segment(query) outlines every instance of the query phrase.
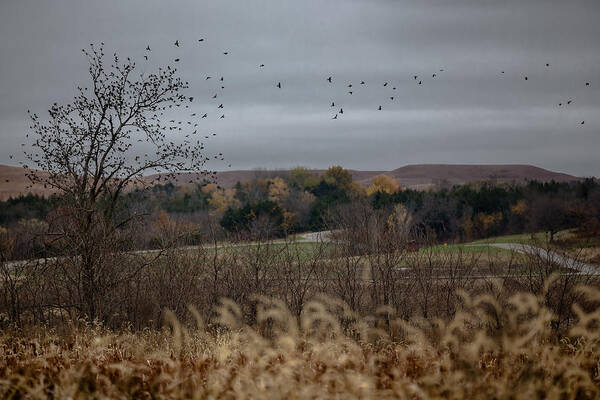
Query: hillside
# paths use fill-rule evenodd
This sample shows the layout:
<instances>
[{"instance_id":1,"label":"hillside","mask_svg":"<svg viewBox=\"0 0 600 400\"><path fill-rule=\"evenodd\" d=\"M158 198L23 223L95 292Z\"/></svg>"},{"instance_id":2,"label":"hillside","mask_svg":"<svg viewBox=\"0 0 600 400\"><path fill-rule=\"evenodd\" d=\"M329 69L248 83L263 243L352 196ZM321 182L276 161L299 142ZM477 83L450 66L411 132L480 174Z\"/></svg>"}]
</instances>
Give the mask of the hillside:
<instances>
[{"instance_id":1,"label":"hillside","mask_svg":"<svg viewBox=\"0 0 600 400\"><path fill-rule=\"evenodd\" d=\"M548 181L553 180L561 182L582 179L574 176L529 165L468 165L446 164L420 164L416 165L409 165L390 171L370 171L350 170L354 180L366 187L374 176L384 174L394 178L401 186L418 189L424 189L431 186L444 183L453 184L463 184L469 182L491 180L498 182L521 182L528 180ZM0 201L23 194L32 193L40 195L49 195L51 192L40 185L35 185L31 188L28 187L29 183L22 168L4 165L0 165ZM225 188L232 188L236 182L268 177L281 176L287 174L288 170L239 170L231 171L217 172L218 183ZM182 174L177 176L174 183L178 185L188 183L193 177L188 174ZM323 170L316 169L311 171L316 175L321 174Z\"/></svg>"},{"instance_id":2,"label":"hillside","mask_svg":"<svg viewBox=\"0 0 600 400\"><path fill-rule=\"evenodd\" d=\"M444 164L418 164L409 165L390 171L370 171L350 170L354 180L364 186L368 186L374 177L381 174L387 175L395 179L401 186L416 189L423 189L439 184L461 184L473 182L492 180L496 182L523 182L527 180L549 181L553 180L563 182L581 179L572 175L548 170L530 165L476 165ZM240 170L234 171L219 172L217 175L218 183L225 188L233 187L236 182L284 175L289 172L286 170ZM190 175L179 175L174 183L179 184L184 184L190 181ZM325 171L319 168L311 171L316 175Z\"/></svg>"},{"instance_id":3,"label":"hillside","mask_svg":"<svg viewBox=\"0 0 600 400\"><path fill-rule=\"evenodd\" d=\"M0 163L0 201L4 201L10 197L15 197L19 195L30 193L45 196L53 193L42 185L38 184L31 186L31 185L25 174L25 170L21 167L17 167L2 165Z\"/></svg>"}]
</instances>

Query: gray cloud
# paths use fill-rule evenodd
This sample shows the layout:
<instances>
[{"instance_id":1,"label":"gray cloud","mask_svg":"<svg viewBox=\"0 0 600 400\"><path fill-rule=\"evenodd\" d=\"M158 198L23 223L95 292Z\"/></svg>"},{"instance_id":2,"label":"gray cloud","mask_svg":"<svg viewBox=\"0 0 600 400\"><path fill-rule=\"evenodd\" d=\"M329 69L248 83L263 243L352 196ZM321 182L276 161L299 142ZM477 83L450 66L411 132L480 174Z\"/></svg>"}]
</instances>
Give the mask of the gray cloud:
<instances>
[{"instance_id":1,"label":"gray cloud","mask_svg":"<svg viewBox=\"0 0 600 400\"><path fill-rule=\"evenodd\" d=\"M311 166L324 167L334 164L363 169L393 169L408 163L435 162L462 163L529 163L574 174L600 176L600 118L600 4L596 1L519 0L499 1L440 0L400 1L335 0L327 1L142 1L48 1L13 0L0 3L0 163L9 163L8 154L18 154L28 126L27 108L42 114L53 101L70 101L76 84L87 83L87 65L79 50L91 43L105 42L108 50L136 58L148 69L180 57L180 73L191 82L190 94L196 97L193 111L210 113L200 129L219 133L209 144L210 151L224 152L234 168ZM146 44L152 46L151 61L145 65L142 58ZM226 118L219 121L216 107L224 102ZM225 77L225 91L215 79L206 81L204 76ZM345 114L333 122L330 117L342 106ZM556 106L569 98L574 102L567 110ZM412 76L417 74L424 83L418 86ZM178 38L182 45L178 50L171 44ZM273 87L279 80L284 84L281 91ZM354 94L349 96L347 84L352 83ZM333 86L324 80L333 74ZM215 169L224 169L224 164L213 164ZM210 97L218 92L217 104Z\"/></svg>"}]
</instances>

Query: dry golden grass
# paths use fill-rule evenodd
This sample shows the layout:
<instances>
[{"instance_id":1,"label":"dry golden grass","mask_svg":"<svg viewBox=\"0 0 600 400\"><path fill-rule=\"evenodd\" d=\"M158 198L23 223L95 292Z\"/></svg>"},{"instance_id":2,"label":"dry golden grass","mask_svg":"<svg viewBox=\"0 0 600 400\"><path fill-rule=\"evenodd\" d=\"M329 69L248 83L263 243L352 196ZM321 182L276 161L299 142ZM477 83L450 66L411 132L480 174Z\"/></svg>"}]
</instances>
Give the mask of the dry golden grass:
<instances>
[{"instance_id":1,"label":"dry golden grass","mask_svg":"<svg viewBox=\"0 0 600 400\"><path fill-rule=\"evenodd\" d=\"M5 331L0 338L0 397L5 398L248 398L283 399L308 398L405 398L409 399L454 398L591 399L599 396L600 335L600 293L596 289L582 288L586 295L586 312L575 305L578 321L560 341L550 327L552 313L542 306L544 299L528 294L519 294L511 298L506 307L500 307L490 296L471 298L463 294L463 307L450 321L396 320L391 309L382 308L372 317L361 319L340 302L321 297L308 303L299 319L293 317L279 301L256 297L255 324L251 327L241 323L241 310L232 302L224 300L215 312L216 318L205 325L194 308L190 309L190 323L180 323L168 312L163 331L117 332L80 323L60 332L41 328L25 331Z\"/></svg>"}]
</instances>

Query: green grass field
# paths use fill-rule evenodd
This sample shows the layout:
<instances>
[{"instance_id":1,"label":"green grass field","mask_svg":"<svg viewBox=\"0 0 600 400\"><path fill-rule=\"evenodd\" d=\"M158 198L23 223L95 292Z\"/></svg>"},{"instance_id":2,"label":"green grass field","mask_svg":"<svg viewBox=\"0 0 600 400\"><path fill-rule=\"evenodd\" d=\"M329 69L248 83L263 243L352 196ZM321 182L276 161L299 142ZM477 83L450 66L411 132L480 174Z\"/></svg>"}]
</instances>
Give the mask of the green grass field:
<instances>
[{"instance_id":1,"label":"green grass field","mask_svg":"<svg viewBox=\"0 0 600 400\"><path fill-rule=\"evenodd\" d=\"M510 254L514 252L512 250L488 246L484 244L480 245L471 245L453 244L451 245L439 245L428 247L423 247L418 251L421 253L425 253L429 251L442 253L445 252L455 252L474 253L495 254L493 255L502 254Z\"/></svg>"}]
</instances>

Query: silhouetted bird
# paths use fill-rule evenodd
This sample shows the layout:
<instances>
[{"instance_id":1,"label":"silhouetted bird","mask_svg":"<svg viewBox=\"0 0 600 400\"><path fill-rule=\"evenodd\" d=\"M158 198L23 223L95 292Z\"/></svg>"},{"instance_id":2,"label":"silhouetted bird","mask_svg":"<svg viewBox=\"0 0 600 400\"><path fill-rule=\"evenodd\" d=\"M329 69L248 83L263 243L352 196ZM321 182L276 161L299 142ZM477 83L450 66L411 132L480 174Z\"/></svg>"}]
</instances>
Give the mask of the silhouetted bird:
<instances>
[{"instance_id":1,"label":"silhouetted bird","mask_svg":"<svg viewBox=\"0 0 600 400\"><path fill-rule=\"evenodd\" d=\"M385 82L383 85L385 88L388 84L388 82Z\"/></svg>"},{"instance_id":2,"label":"silhouetted bird","mask_svg":"<svg viewBox=\"0 0 600 400\"><path fill-rule=\"evenodd\" d=\"M177 58L173 61L178 62L181 60L178 58Z\"/></svg>"},{"instance_id":3,"label":"silhouetted bird","mask_svg":"<svg viewBox=\"0 0 600 400\"><path fill-rule=\"evenodd\" d=\"M351 91L347 92L351 95L354 93Z\"/></svg>"},{"instance_id":4,"label":"silhouetted bird","mask_svg":"<svg viewBox=\"0 0 600 400\"><path fill-rule=\"evenodd\" d=\"M504 74L506 72L502 71L501 70L501 74Z\"/></svg>"},{"instance_id":5,"label":"silhouetted bird","mask_svg":"<svg viewBox=\"0 0 600 400\"><path fill-rule=\"evenodd\" d=\"M212 77L208 76L207 75L206 80L211 79L211 78Z\"/></svg>"},{"instance_id":6,"label":"silhouetted bird","mask_svg":"<svg viewBox=\"0 0 600 400\"><path fill-rule=\"evenodd\" d=\"M339 114L343 114L343 108L341 108L339 112Z\"/></svg>"},{"instance_id":7,"label":"silhouetted bird","mask_svg":"<svg viewBox=\"0 0 600 400\"><path fill-rule=\"evenodd\" d=\"M221 109L223 108L223 104L221 104L217 107Z\"/></svg>"},{"instance_id":8,"label":"silhouetted bird","mask_svg":"<svg viewBox=\"0 0 600 400\"><path fill-rule=\"evenodd\" d=\"M331 119L337 119L338 118L338 114L337 114Z\"/></svg>"},{"instance_id":9,"label":"silhouetted bird","mask_svg":"<svg viewBox=\"0 0 600 400\"><path fill-rule=\"evenodd\" d=\"M151 51L149 44L146 48L147 51Z\"/></svg>"},{"instance_id":10,"label":"silhouetted bird","mask_svg":"<svg viewBox=\"0 0 600 400\"><path fill-rule=\"evenodd\" d=\"M332 82L332 78L330 75L327 79L330 84Z\"/></svg>"},{"instance_id":11,"label":"silhouetted bird","mask_svg":"<svg viewBox=\"0 0 600 400\"><path fill-rule=\"evenodd\" d=\"M335 105L335 104L333 101L331 104L331 107L334 107Z\"/></svg>"},{"instance_id":12,"label":"silhouetted bird","mask_svg":"<svg viewBox=\"0 0 600 400\"><path fill-rule=\"evenodd\" d=\"M228 52L223 52L224 55L228 55Z\"/></svg>"},{"instance_id":13,"label":"silhouetted bird","mask_svg":"<svg viewBox=\"0 0 600 400\"><path fill-rule=\"evenodd\" d=\"M279 88L281 88L281 82L278 82L276 86Z\"/></svg>"},{"instance_id":14,"label":"silhouetted bird","mask_svg":"<svg viewBox=\"0 0 600 400\"><path fill-rule=\"evenodd\" d=\"M259 67L261 67L261 68L265 66L264 64L260 64Z\"/></svg>"},{"instance_id":15,"label":"silhouetted bird","mask_svg":"<svg viewBox=\"0 0 600 400\"><path fill-rule=\"evenodd\" d=\"M189 97L189 101L192 102L194 98L195 97Z\"/></svg>"},{"instance_id":16,"label":"silhouetted bird","mask_svg":"<svg viewBox=\"0 0 600 400\"><path fill-rule=\"evenodd\" d=\"M204 40L204 38L202 38L198 39L199 42L203 42Z\"/></svg>"},{"instance_id":17,"label":"silhouetted bird","mask_svg":"<svg viewBox=\"0 0 600 400\"><path fill-rule=\"evenodd\" d=\"M588 82L586 82L586 86L590 86L590 83Z\"/></svg>"},{"instance_id":18,"label":"silhouetted bird","mask_svg":"<svg viewBox=\"0 0 600 400\"><path fill-rule=\"evenodd\" d=\"M225 118L224 113L220 118L220 119L224 119Z\"/></svg>"},{"instance_id":19,"label":"silhouetted bird","mask_svg":"<svg viewBox=\"0 0 600 400\"><path fill-rule=\"evenodd\" d=\"M422 85L422 81L419 81L418 84L421 85Z\"/></svg>"},{"instance_id":20,"label":"silhouetted bird","mask_svg":"<svg viewBox=\"0 0 600 400\"><path fill-rule=\"evenodd\" d=\"M206 118L207 116L206 112L201 118Z\"/></svg>"},{"instance_id":21,"label":"silhouetted bird","mask_svg":"<svg viewBox=\"0 0 600 400\"><path fill-rule=\"evenodd\" d=\"M394 97L392 96L389 98L392 100L394 100Z\"/></svg>"},{"instance_id":22,"label":"silhouetted bird","mask_svg":"<svg viewBox=\"0 0 600 400\"><path fill-rule=\"evenodd\" d=\"M413 77L415 81L418 77L418 75L415 75Z\"/></svg>"},{"instance_id":23,"label":"silhouetted bird","mask_svg":"<svg viewBox=\"0 0 600 400\"><path fill-rule=\"evenodd\" d=\"M584 121L582 121L581 124L582 125L586 122Z\"/></svg>"},{"instance_id":24,"label":"silhouetted bird","mask_svg":"<svg viewBox=\"0 0 600 400\"><path fill-rule=\"evenodd\" d=\"M217 98L217 94L216 94L212 97L213 99Z\"/></svg>"},{"instance_id":25,"label":"silhouetted bird","mask_svg":"<svg viewBox=\"0 0 600 400\"><path fill-rule=\"evenodd\" d=\"M572 100L568 100L570 101L567 101L567 105L570 105L572 102Z\"/></svg>"},{"instance_id":26,"label":"silhouetted bird","mask_svg":"<svg viewBox=\"0 0 600 400\"><path fill-rule=\"evenodd\" d=\"M382 106L380 105L378 108L378 110L382 110Z\"/></svg>"},{"instance_id":27,"label":"silhouetted bird","mask_svg":"<svg viewBox=\"0 0 600 400\"><path fill-rule=\"evenodd\" d=\"M528 77L526 76L523 78L526 80L528 80Z\"/></svg>"},{"instance_id":28,"label":"silhouetted bird","mask_svg":"<svg viewBox=\"0 0 600 400\"><path fill-rule=\"evenodd\" d=\"M144 57L147 61L148 60L148 56L146 55L144 55Z\"/></svg>"},{"instance_id":29,"label":"silhouetted bird","mask_svg":"<svg viewBox=\"0 0 600 400\"><path fill-rule=\"evenodd\" d=\"M436 76L435 72L433 75L432 73L432 78L435 78Z\"/></svg>"},{"instance_id":30,"label":"silhouetted bird","mask_svg":"<svg viewBox=\"0 0 600 400\"><path fill-rule=\"evenodd\" d=\"M360 84L363 85L365 84L365 81L361 81Z\"/></svg>"},{"instance_id":31,"label":"silhouetted bird","mask_svg":"<svg viewBox=\"0 0 600 400\"><path fill-rule=\"evenodd\" d=\"M559 105L560 108L562 105L562 103L557 104Z\"/></svg>"},{"instance_id":32,"label":"silhouetted bird","mask_svg":"<svg viewBox=\"0 0 600 400\"><path fill-rule=\"evenodd\" d=\"M221 76L220 81L223 81L225 79L222 77Z\"/></svg>"},{"instance_id":33,"label":"silhouetted bird","mask_svg":"<svg viewBox=\"0 0 600 400\"><path fill-rule=\"evenodd\" d=\"M348 88L352 88L352 84L350 84L349 83Z\"/></svg>"},{"instance_id":34,"label":"silhouetted bird","mask_svg":"<svg viewBox=\"0 0 600 400\"><path fill-rule=\"evenodd\" d=\"M546 67L549 67L551 65L548 63L546 63Z\"/></svg>"},{"instance_id":35,"label":"silhouetted bird","mask_svg":"<svg viewBox=\"0 0 600 400\"><path fill-rule=\"evenodd\" d=\"M179 47L179 42L177 39L174 44L175 46Z\"/></svg>"},{"instance_id":36,"label":"silhouetted bird","mask_svg":"<svg viewBox=\"0 0 600 400\"><path fill-rule=\"evenodd\" d=\"M391 88L394 90L396 90L396 87Z\"/></svg>"}]
</instances>

